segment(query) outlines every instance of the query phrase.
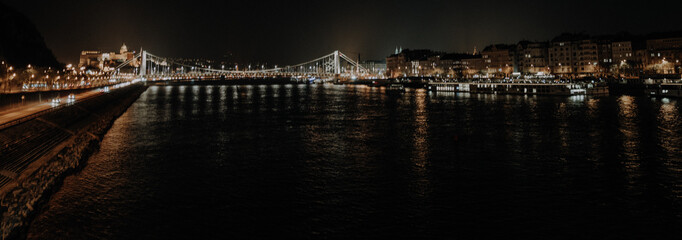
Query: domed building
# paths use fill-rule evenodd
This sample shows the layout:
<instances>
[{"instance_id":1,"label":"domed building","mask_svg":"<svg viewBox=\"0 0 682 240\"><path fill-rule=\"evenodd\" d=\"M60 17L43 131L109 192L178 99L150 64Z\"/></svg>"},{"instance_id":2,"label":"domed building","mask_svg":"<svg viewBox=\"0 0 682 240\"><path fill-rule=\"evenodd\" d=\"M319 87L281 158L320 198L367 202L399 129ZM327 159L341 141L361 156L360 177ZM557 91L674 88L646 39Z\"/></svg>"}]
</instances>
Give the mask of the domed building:
<instances>
[{"instance_id":1,"label":"domed building","mask_svg":"<svg viewBox=\"0 0 682 240\"><path fill-rule=\"evenodd\" d=\"M123 54L128 52L127 45L126 47L125 42L120 49L120 52L118 53Z\"/></svg>"},{"instance_id":2,"label":"domed building","mask_svg":"<svg viewBox=\"0 0 682 240\"><path fill-rule=\"evenodd\" d=\"M129 52L127 47L125 43L121 47L118 53L113 52L91 51L82 51L79 63L79 67L96 68L102 71L110 71L114 70L117 66L129 60L134 58L136 52Z\"/></svg>"}]
</instances>

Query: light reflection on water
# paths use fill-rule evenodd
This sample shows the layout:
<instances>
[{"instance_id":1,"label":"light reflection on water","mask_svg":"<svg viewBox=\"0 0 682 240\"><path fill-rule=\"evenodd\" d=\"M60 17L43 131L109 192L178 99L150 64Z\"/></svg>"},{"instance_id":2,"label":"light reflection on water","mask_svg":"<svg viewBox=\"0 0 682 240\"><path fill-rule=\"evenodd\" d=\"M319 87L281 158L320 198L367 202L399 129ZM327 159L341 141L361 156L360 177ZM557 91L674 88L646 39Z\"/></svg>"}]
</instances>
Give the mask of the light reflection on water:
<instances>
[{"instance_id":1,"label":"light reflection on water","mask_svg":"<svg viewBox=\"0 0 682 240\"><path fill-rule=\"evenodd\" d=\"M641 152L639 142L640 141L638 129L637 109L637 105L633 96L623 96L618 99L620 112L619 111L620 129L624 139L622 148L624 149L622 161L628 174L628 177L631 184L636 185L636 178L640 175L639 171L640 163L640 155L637 153Z\"/></svg>"},{"instance_id":2,"label":"light reflection on water","mask_svg":"<svg viewBox=\"0 0 682 240\"><path fill-rule=\"evenodd\" d=\"M45 211L37 217L29 231L29 238L40 239L66 238L275 238L319 239L388 238L567 238L612 238L623 239L666 238L680 233L682 190L682 117L677 100L661 100L628 96L604 97L559 97L431 92L410 89L404 94L386 92L386 88L328 85L287 85L226 86L153 86L116 122L103 141L101 149L80 173L68 178L60 191L51 198Z\"/></svg>"},{"instance_id":3,"label":"light reflection on water","mask_svg":"<svg viewBox=\"0 0 682 240\"><path fill-rule=\"evenodd\" d=\"M659 143L663 151L664 166L671 176L682 176L682 163L680 160L680 153L682 153L682 131L682 118L680 115L681 112L678 101L664 98L660 107L659 117L657 118L659 127L658 126ZM682 179L678 178L673 178L674 183L671 187L673 198L682 199ZM678 212L678 216L682 215L682 213Z\"/></svg>"}]
</instances>

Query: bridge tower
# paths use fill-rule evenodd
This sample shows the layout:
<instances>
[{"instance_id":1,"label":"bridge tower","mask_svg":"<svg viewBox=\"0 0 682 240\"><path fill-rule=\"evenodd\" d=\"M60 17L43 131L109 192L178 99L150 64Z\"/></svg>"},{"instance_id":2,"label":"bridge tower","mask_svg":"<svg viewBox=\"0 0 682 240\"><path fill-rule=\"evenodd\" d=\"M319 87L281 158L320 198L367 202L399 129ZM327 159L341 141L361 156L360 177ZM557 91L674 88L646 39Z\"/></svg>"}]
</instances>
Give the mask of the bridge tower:
<instances>
[{"instance_id":1,"label":"bridge tower","mask_svg":"<svg viewBox=\"0 0 682 240\"><path fill-rule=\"evenodd\" d=\"M139 76L143 78L146 73L147 65L147 52L145 51L141 51L141 64L139 70Z\"/></svg>"},{"instance_id":2,"label":"bridge tower","mask_svg":"<svg viewBox=\"0 0 682 240\"><path fill-rule=\"evenodd\" d=\"M334 53L334 64L333 62L334 69L334 73L338 75L339 74L341 74L341 70L340 61L339 51L337 49Z\"/></svg>"}]
</instances>

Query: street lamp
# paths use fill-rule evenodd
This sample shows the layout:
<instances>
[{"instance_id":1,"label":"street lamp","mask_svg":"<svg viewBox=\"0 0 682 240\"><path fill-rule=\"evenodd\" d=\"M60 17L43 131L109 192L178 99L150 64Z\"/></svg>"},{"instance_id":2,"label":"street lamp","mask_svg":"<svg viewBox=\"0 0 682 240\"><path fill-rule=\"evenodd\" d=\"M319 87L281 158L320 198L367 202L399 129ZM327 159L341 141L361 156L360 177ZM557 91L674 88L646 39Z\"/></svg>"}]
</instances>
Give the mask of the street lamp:
<instances>
[{"instance_id":1,"label":"street lamp","mask_svg":"<svg viewBox=\"0 0 682 240\"><path fill-rule=\"evenodd\" d=\"M4 83L5 87L4 92L6 92L6 89L9 84L9 80L8 82L9 76L9 72L12 71L12 67L10 65L6 70ZM3 61L2 60L2 65L6 65L7 64Z\"/></svg>"}]
</instances>

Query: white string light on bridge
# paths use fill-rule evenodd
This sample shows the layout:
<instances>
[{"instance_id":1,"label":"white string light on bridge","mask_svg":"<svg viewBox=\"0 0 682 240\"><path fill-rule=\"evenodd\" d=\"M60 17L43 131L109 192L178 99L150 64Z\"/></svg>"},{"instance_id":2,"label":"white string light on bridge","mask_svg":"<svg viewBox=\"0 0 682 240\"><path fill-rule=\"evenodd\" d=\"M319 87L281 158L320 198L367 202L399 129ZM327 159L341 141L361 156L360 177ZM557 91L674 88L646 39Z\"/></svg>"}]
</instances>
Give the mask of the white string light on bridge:
<instances>
[{"instance_id":1,"label":"white string light on bridge","mask_svg":"<svg viewBox=\"0 0 682 240\"><path fill-rule=\"evenodd\" d=\"M254 70L237 70L238 66L235 66L235 70L225 70L224 65L219 69L182 63L169 58L160 57L145 51L143 51L130 59L116 67L115 74L120 77L154 79L175 79L192 77L221 76L240 77L244 78L271 77L324 78L377 78L376 74L372 73L355 61L339 51L335 51L329 54L303 63L281 67L277 67L266 69L262 64L260 69ZM121 69L133 69L132 72L126 73L122 72ZM185 69L192 69L186 73Z\"/></svg>"}]
</instances>

